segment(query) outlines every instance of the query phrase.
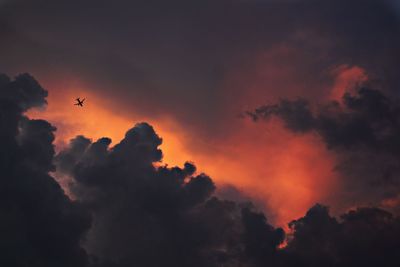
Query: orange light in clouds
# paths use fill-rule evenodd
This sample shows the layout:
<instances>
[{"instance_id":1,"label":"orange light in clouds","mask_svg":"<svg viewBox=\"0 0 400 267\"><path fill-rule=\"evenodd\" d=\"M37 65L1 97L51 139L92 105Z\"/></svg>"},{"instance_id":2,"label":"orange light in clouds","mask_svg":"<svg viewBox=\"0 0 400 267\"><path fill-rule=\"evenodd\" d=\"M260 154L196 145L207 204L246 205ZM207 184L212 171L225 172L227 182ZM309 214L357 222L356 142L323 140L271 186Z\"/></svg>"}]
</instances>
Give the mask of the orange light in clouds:
<instances>
[{"instance_id":1,"label":"orange light in clouds","mask_svg":"<svg viewBox=\"0 0 400 267\"><path fill-rule=\"evenodd\" d=\"M330 99L341 100L343 95L347 92L354 93L354 91L359 85L368 80L365 70L360 67L355 66L342 65L333 70L333 73L336 77L335 82L331 91Z\"/></svg>"},{"instance_id":2,"label":"orange light in clouds","mask_svg":"<svg viewBox=\"0 0 400 267\"><path fill-rule=\"evenodd\" d=\"M57 127L56 138L56 144L58 149L64 146L69 140L77 135L84 135L94 140L106 136L111 138L114 144L118 143L124 136L125 132L138 122L146 121L153 125L156 131L163 139L162 149L164 154L163 162L173 166L182 166L185 161L194 161L200 171L204 171L211 176L218 186L222 184L231 184L243 190L245 194L263 201L273 210L275 217L274 224L285 225L288 221L303 215L308 208L327 194L334 185L334 179L331 179L332 161L322 144L313 136L295 136L287 131L277 122L255 124L249 120L237 119L235 127L236 131L229 133L224 140L219 140L211 145L203 147L196 147L188 139L197 137L185 131L183 127L167 117L156 121L150 118L137 117L133 114L129 114L129 118L121 116L121 112L113 112L116 106L104 99L97 97L85 90L74 89L55 92L50 91L48 99L49 105L45 110L33 110L28 112L29 117L46 119ZM87 98L83 108L74 106L75 97Z\"/></svg>"},{"instance_id":3,"label":"orange light in clouds","mask_svg":"<svg viewBox=\"0 0 400 267\"><path fill-rule=\"evenodd\" d=\"M94 141L102 137L108 137L112 139L112 145L114 145L124 138L125 133L137 123L143 121L150 122L156 129L156 131L163 139L162 149L164 153L163 162L173 165L182 165L188 158L187 153L183 150L182 145L178 137L171 132L171 125L174 125L173 121L165 119L165 128L159 123L147 118L140 118L130 114L130 118L123 117L112 112L109 108L110 103L105 100L95 96L87 91L80 89L74 89L56 92L49 92L48 105L45 109L38 109L30 110L27 115L32 118L38 118L47 120L57 127L55 144L57 151L68 144L69 140L78 135L83 135L90 138ZM74 105L76 97L86 98L83 108Z\"/></svg>"},{"instance_id":4,"label":"orange light in clouds","mask_svg":"<svg viewBox=\"0 0 400 267\"><path fill-rule=\"evenodd\" d=\"M303 216L305 211L317 202L321 201L335 191L336 179L332 169L334 160L330 154L316 136L310 135L299 136L288 132L279 121L274 120L267 124L262 123L256 124L248 120L240 120L235 134L227 138L220 146L222 152L214 155L196 155L196 159L217 182L222 184L229 183L239 187L248 195L264 201L275 216L274 223L283 226L288 222L296 218Z\"/></svg>"}]
</instances>

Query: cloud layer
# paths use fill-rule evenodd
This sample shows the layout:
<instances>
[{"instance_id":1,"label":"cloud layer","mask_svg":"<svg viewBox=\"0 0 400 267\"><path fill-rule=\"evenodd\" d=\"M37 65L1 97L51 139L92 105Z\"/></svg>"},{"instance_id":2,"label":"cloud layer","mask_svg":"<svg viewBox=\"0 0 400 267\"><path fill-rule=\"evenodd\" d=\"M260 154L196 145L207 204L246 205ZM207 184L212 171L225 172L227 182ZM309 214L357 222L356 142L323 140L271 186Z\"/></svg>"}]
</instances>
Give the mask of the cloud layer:
<instances>
[{"instance_id":1,"label":"cloud layer","mask_svg":"<svg viewBox=\"0 0 400 267\"><path fill-rule=\"evenodd\" d=\"M162 140L148 123L139 123L129 130L121 142L110 148L110 138L102 138L94 142L83 136L75 137L66 148L55 155L53 145L55 127L43 120L32 120L22 114L26 109L43 105L47 93L29 74L22 74L11 80L6 75L1 76L0 96L1 106L1 142L0 165L2 185L0 191L2 220L0 224L2 231L0 263L5 266L47 266L58 267L85 266L96 267L161 266L255 266L275 266L279 267L300 266L398 266L400 219L379 208L357 208L346 213L339 219L332 217L327 207L317 204L308 211L305 216L291 222L286 248L278 248L283 244L286 235L284 231L271 225L263 214L255 210L251 203L238 203L217 198L214 194L216 188L210 177L197 171L193 163L188 162L182 167L159 166L163 151L159 150ZM346 106L365 113L363 101L377 91L363 90L358 97L347 97ZM66 196L63 190L49 173L57 167L57 173L71 176L70 197ZM307 130L314 129L308 125Z\"/></svg>"}]
</instances>

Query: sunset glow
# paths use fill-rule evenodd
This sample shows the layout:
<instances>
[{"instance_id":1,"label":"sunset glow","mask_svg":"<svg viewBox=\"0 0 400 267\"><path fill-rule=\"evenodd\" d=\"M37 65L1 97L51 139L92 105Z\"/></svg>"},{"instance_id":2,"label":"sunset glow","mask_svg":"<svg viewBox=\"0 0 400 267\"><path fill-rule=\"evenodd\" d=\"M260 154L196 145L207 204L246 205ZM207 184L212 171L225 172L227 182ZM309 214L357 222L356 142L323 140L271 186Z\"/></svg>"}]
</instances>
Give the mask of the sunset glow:
<instances>
[{"instance_id":1,"label":"sunset glow","mask_svg":"<svg viewBox=\"0 0 400 267\"><path fill-rule=\"evenodd\" d=\"M357 267L400 267L400 48L400 0L253 0L147 1L125 0L109 1L87 0L0 0L0 267Z\"/></svg>"},{"instance_id":2,"label":"sunset glow","mask_svg":"<svg viewBox=\"0 0 400 267\"><path fill-rule=\"evenodd\" d=\"M301 216L307 209L313 203L326 196L335 184L333 169L333 159L315 136L296 136L285 130L279 121L274 121L266 125L257 125L248 120L238 119L236 127L239 131L233 132L217 145L208 145L201 147L190 145L191 133L186 131L178 124L167 117L163 120L155 121L150 118L141 118L131 113L129 117L123 117L111 111L118 106L99 95L95 96L88 90L76 88L53 92L49 89L48 106L44 109L35 109L28 112L28 117L46 119L57 127L56 140L56 151L65 147L69 140L78 135L84 135L94 141L102 137L110 137L115 145L124 137L126 131L139 121L150 121L164 141L161 147L163 154L162 164L167 164L171 166L182 166L188 160L194 162L198 167L199 171L204 172L211 176L217 185L234 185L246 195L262 200L265 206L274 211L274 222L283 227L293 218ZM83 108L72 105L77 96L87 99ZM319 173L326 173L323 177Z\"/></svg>"}]
</instances>

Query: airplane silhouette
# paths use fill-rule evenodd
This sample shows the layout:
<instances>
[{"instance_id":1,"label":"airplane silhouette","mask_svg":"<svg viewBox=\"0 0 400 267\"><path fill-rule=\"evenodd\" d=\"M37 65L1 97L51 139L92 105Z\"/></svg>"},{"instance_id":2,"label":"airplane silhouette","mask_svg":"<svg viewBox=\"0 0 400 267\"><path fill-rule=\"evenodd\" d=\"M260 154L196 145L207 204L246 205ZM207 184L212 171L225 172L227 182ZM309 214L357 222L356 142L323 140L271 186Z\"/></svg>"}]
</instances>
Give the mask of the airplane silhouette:
<instances>
[{"instance_id":1,"label":"airplane silhouette","mask_svg":"<svg viewBox=\"0 0 400 267\"><path fill-rule=\"evenodd\" d=\"M78 102L73 105L75 105L83 107L83 104L85 100L85 98L81 100L80 100L79 96L76 100Z\"/></svg>"}]
</instances>

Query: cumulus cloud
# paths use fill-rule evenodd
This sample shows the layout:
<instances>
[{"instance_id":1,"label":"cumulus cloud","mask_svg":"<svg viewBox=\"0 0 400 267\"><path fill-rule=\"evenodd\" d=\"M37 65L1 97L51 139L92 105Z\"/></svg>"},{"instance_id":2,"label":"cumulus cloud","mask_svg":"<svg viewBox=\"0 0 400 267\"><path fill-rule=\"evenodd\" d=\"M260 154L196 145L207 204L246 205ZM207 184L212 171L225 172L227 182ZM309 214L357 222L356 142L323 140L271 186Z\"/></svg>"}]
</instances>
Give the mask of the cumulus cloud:
<instances>
[{"instance_id":1,"label":"cumulus cloud","mask_svg":"<svg viewBox=\"0 0 400 267\"><path fill-rule=\"evenodd\" d=\"M195 164L188 162L181 167L154 166L162 159L162 152L159 147L163 141L148 123L139 123L127 132L124 139L113 147L109 147L111 140L104 137L94 142L84 136L78 136L70 142L69 146L55 156L53 143L55 127L46 121L30 119L23 114L30 108L43 106L46 102L47 93L31 75L23 74L13 79L1 74L0 99L2 149L0 153L1 186L0 191L1 199L0 212L3 218L0 224L2 231L0 263L5 266L50 266L54 267L87 266L218 266L222 264L233 266L258 259L273 260L284 237L283 230L270 225L262 214L255 212L251 204L241 205L213 197L215 186L210 177L202 173L197 173ZM70 192L74 196L75 202L66 196L62 188L48 173L55 170L56 165L58 172L73 177ZM262 249L254 253L257 243L269 251L266 255L262 255Z\"/></svg>"},{"instance_id":2,"label":"cumulus cloud","mask_svg":"<svg viewBox=\"0 0 400 267\"><path fill-rule=\"evenodd\" d=\"M54 170L53 161L54 151L53 144L55 128L45 121L41 120L31 120L23 115L23 112L32 107L44 105L47 92L29 74L23 74L18 76L13 80L5 75L0 75L0 142L1 146L0 155L0 195L1 233L0 248L1 252L0 265L5 266L86 266L88 260L85 250L79 245L84 232L90 227L90 217L82 206L69 200L59 185L47 172Z\"/></svg>"},{"instance_id":3,"label":"cumulus cloud","mask_svg":"<svg viewBox=\"0 0 400 267\"><path fill-rule=\"evenodd\" d=\"M223 201L211 196L216 189L210 177L202 173L198 174L193 163L186 163L183 168L155 167L154 163L161 161L162 153L158 148L162 141L149 124L141 122L128 131L122 142L109 149L110 140L105 137L93 142L80 136L72 140L69 147L59 153L55 160L61 171L75 178L72 191L81 202L91 210L93 217L93 225L89 233L85 246L89 252L97 257L99 262L113 262L119 266L214 266L227 265L237 261L247 261L258 257L263 260L271 260L277 252L277 248L284 238L284 232L268 224L264 216L255 212L248 204L243 207L230 201ZM259 246L259 251L254 250ZM263 254L264 249L268 254Z\"/></svg>"}]
</instances>

